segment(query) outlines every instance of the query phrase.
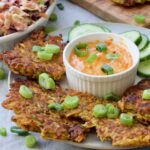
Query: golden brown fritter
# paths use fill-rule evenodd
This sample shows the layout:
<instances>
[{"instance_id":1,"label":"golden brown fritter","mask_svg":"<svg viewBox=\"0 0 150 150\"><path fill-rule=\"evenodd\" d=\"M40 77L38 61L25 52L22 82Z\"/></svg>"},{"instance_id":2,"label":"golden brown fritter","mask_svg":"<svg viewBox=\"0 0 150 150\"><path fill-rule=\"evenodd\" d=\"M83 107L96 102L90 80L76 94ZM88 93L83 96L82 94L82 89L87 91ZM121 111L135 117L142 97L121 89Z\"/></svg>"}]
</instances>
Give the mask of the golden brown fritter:
<instances>
[{"instance_id":1,"label":"golden brown fritter","mask_svg":"<svg viewBox=\"0 0 150 150\"><path fill-rule=\"evenodd\" d=\"M62 37L60 36L50 36L46 38L46 36L43 30L41 29L36 31L30 36L28 38L17 44L15 46L12 51L5 51L0 54L0 58L10 69L13 73L30 77L31 78L36 78L39 74L44 72L49 74L54 80L58 80L62 79L65 73L65 69L63 64L62 55L64 47L64 45L62 42ZM32 51L32 47L35 45L41 46L45 46L47 44L55 44L59 46L60 47L60 51L59 53L54 55L52 59L53 60L46 61L40 60L42 59L37 58L37 53Z\"/></svg>"},{"instance_id":2,"label":"golden brown fritter","mask_svg":"<svg viewBox=\"0 0 150 150\"><path fill-rule=\"evenodd\" d=\"M120 109L124 112L130 112L134 114L138 120L142 122L143 123L148 123L149 125L150 121L150 100L143 100L142 97L143 91L146 89L150 89L150 77L149 79L145 79L139 82L138 84L127 89L123 96L121 101L119 101L119 105Z\"/></svg>"},{"instance_id":3,"label":"golden brown fritter","mask_svg":"<svg viewBox=\"0 0 150 150\"><path fill-rule=\"evenodd\" d=\"M119 119L93 119L92 121L93 123L96 127L97 136L99 137L101 141L110 140L112 141L112 145L115 146L150 146L150 126L145 126L139 123L135 122L133 126L130 127L121 125Z\"/></svg>"},{"instance_id":4,"label":"golden brown fritter","mask_svg":"<svg viewBox=\"0 0 150 150\"><path fill-rule=\"evenodd\" d=\"M13 121L17 123L18 126L26 130L40 132L42 137L46 139L68 140L71 140L77 142L82 142L85 138L86 134L85 136L86 129L82 126L80 122L76 120L70 120L63 117L58 114L58 112L54 111L54 112L48 109L48 104L53 102L57 102L61 101L61 97L67 94L67 91L63 91L60 87L56 87L56 89L52 91L53 90L47 90L41 89L37 83L33 81L27 80L19 80L17 81L16 81L11 84L11 88L9 94L6 96L8 97L2 104L2 106L6 108L14 111L16 115L12 118ZM26 99L21 96L18 91L19 91L20 85L25 85L31 89L33 93L33 98L31 99Z\"/></svg>"}]
</instances>

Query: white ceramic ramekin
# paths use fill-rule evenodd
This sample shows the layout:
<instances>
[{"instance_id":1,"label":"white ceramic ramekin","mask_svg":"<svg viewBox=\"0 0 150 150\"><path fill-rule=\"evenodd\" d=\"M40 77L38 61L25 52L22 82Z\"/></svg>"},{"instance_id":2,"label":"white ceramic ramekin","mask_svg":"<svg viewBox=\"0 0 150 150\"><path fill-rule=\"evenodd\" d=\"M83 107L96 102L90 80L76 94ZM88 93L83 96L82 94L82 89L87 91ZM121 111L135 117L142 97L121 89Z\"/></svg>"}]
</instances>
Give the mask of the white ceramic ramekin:
<instances>
[{"instance_id":1,"label":"white ceramic ramekin","mask_svg":"<svg viewBox=\"0 0 150 150\"><path fill-rule=\"evenodd\" d=\"M106 93L113 92L119 95L123 94L124 91L130 86L134 83L136 76L137 68L139 61L139 51L136 45L128 39L116 34L110 33L92 33L94 34L89 34L75 39L70 42L65 48L63 55L63 59L66 69L66 73L68 82L70 86L70 88L74 89L78 91L86 92L100 97L104 96ZM128 69L120 73L107 76L96 76L83 73L77 70L70 65L68 61L68 58L73 48L80 42L85 42L98 40L103 41L108 40L106 39L112 38L114 43L118 44L126 48L127 51L129 51L132 57L133 62L132 66Z\"/></svg>"},{"instance_id":2,"label":"white ceramic ramekin","mask_svg":"<svg viewBox=\"0 0 150 150\"><path fill-rule=\"evenodd\" d=\"M47 18L41 18L38 20L33 24L28 27L25 31L12 33L12 34L0 37L0 51L4 50L8 50L12 48L14 45L16 43L20 41L26 37L27 37L29 33L30 33L34 30L40 27L40 26L44 26L48 21L49 17L51 14L57 2L57 0L53 0L52 4L49 7L45 13L47 16Z\"/></svg>"}]
</instances>

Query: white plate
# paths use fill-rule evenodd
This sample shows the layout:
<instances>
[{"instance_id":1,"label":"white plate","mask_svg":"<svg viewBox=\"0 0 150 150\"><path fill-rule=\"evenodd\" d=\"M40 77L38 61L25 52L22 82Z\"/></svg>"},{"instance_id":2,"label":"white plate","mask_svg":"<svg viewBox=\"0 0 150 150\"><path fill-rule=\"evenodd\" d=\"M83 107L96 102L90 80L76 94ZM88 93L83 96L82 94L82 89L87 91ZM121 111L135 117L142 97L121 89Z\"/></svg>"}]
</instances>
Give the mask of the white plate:
<instances>
[{"instance_id":1,"label":"white plate","mask_svg":"<svg viewBox=\"0 0 150 150\"><path fill-rule=\"evenodd\" d=\"M98 149L109 150L107 149L114 150L123 149L127 149L136 148L134 147L116 147L111 145L111 142L100 142L100 141L96 136L96 134L89 134L87 138L84 142L80 143L78 143L67 141L60 141L66 143L80 147L88 148L93 149ZM137 27L129 25L117 23L101 23L100 25L104 26L110 29L112 32L119 33L131 30L135 30L139 31L144 34L146 34L150 39L150 30L145 28ZM66 41L67 41L68 37L68 32L70 28L68 28L64 29L58 30L52 33L51 34L51 35L55 35L62 34L63 36L63 40ZM11 73L9 73L8 82L8 86L10 83L10 81L19 76L14 75L11 75ZM66 88L68 87L67 80L65 80L61 82L61 86L65 87ZM136 79L136 82L140 80L140 79L138 76Z\"/></svg>"},{"instance_id":2,"label":"white plate","mask_svg":"<svg viewBox=\"0 0 150 150\"><path fill-rule=\"evenodd\" d=\"M47 18L44 18L42 17L33 24L29 26L26 30L21 32L17 32L4 36L0 37L0 51L3 50L9 49L17 42L21 40L26 37L29 33L41 26L42 26L47 23L48 20L57 2L57 0L53 0L53 1L45 13L47 16Z\"/></svg>"}]
</instances>

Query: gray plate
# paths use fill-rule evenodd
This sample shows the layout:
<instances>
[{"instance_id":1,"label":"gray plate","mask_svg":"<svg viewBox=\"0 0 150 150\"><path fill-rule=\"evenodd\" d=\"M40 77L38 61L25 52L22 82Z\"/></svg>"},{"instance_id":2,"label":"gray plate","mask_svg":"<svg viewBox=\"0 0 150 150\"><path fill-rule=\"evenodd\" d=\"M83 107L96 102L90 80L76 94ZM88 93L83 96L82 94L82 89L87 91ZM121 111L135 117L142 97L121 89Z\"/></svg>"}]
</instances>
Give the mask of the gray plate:
<instances>
[{"instance_id":1,"label":"gray plate","mask_svg":"<svg viewBox=\"0 0 150 150\"><path fill-rule=\"evenodd\" d=\"M87 138L84 142L78 144L78 143L67 141L60 141L66 143L80 147L95 149L105 149L105 150L109 149L113 150L124 149L130 149L134 147L115 147L111 145L111 142L100 142L98 138L97 139L96 134L89 134ZM110 29L112 32L119 33L131 30L135 30L139 31L144 34L146 34L150 39L150 30L145 28L137 27L125 24L115 23L101 23L100 25L104 26ZM63 40L66 41L67 41L68 37L68 32L70 28L68 28L64 29L58 30L52 33L51 34L51 35L55 35L62 34L63 36ZM10 81L14 79L17 76L10 74L8 78L8 86L10 82ZM65 80L60 84L64 87L68 87L67 80ZM136 79L136 82L140 80L140 79L138 76ZM11 117L11 113L10 116L8 117ZM44 147L47 148L49 147ZM49 146L50 148L50 145Z\"/></svg>"}]
</instances>

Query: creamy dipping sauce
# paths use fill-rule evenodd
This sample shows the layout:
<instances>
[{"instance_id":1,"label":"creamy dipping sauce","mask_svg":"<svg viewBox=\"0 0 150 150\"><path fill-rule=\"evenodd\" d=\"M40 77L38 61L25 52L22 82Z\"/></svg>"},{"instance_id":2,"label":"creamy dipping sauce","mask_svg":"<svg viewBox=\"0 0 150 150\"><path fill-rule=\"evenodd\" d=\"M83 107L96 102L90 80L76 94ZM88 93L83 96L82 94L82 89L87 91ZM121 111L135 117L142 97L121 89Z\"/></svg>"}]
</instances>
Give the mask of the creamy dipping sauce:
<instances>
[{"instance_id":1,"label":"creamy dipping sauce","mask_svg":"<svg viewBox=\"0 0 150 150\"><path fill-rule=\"evenodd\" d=\"M130 52L129 52L124 48L118 45L113 43L111 39L102 42L98 40L93 42L90 42L86 43L86 48L83 48L77 49L81 52L86 51L87 48L87 52L86 56L78 56L74 48L72 51L69 57L69 62L73 68L74 68L81 72L92 75L101 76L110 75L104 71L103 70L102 68L104 64L108 66L114 71L109 74L114 74L125 71L126 70L132 65L132 58ZM98 45L101 44L105 45L107 50L105 51L98 51L97 49L97 45ZM87 60L91 54L91 53L95 55L96 53L96 57L92 60L95 60L90 62ZM110 55L112 56L114 57L110 57Z\"/></svg>"}]
</instances>

